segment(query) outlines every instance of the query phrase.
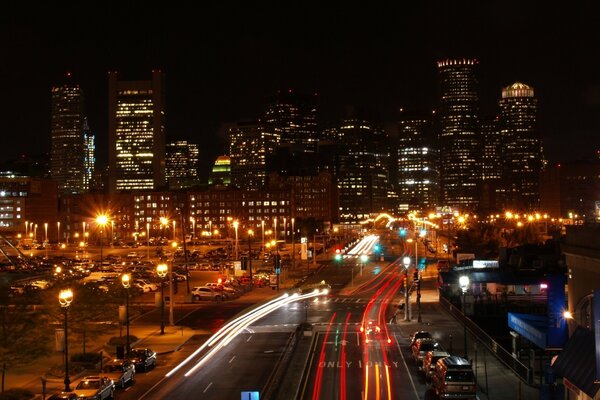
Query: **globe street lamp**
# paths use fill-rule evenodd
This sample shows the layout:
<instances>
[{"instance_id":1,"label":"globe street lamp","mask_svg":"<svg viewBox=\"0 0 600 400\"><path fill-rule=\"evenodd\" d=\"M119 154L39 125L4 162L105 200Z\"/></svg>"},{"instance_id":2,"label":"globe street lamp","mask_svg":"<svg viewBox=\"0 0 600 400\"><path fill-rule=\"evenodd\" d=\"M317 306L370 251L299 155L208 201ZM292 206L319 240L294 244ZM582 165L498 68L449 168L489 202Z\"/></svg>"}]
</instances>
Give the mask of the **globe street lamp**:
<instances>
[{"instance_id":1,"label":"globe street lamp","mask_svg":"<svg viewBox=\"0 0 600 400\"><path fill-rule=\"evenodd\" d=\"M108 218L105 214L101 214L96 217L95 221L100 228L100 266L102 266L103 256L103 230L108 222Z\"/></svg>"},{"instance_id":2,"label":"globe street lamp","mask_svg":"<svg viewBox=\"0 0 600 400\"><path fill-rule=\"evenodd\" d=\"M125 315L126 323L126 354L129 358L130 350L130 345L129 322L129 289L131 285L131 276L128 274L123 274L121 278L122 285L125 289L126 305L126 317Z\"/></svg>"},{"instance_id":3,"label":"globe street lamp","mask_svg":"<svg viewBox=\"0 0 600 400\"><path fill-rule=\"evenodd\" d=\"M463 320L463 324L464 332L463 330L464 340L464 358L466 359L468 358L467 343L467 336L466 319L465 304L466 304L465 300L465 296L470 284L470 280L468 276L464 275L459 277L459 283L462 293L462 304Z\"/></svg>"},{"instance_id":4,"label":"globe street lamp","mask_svg":"<svg viewBox=\"0 0 600 400\"><path fill-rule=\"evenodd\" d=\"M168 267L167 264L162 263L157 266L157 273L158 275L161 279L161 298L160 296L161 304L161 327L160 334L163 335L164 333L164 329L165 325L164 320L164 278L165 278L168 271Z\"/></svg>"},{"instance_id":5,"label":"globe street lamp","mask_svg":"<svg viewBox=\"0 0 600 400\"><path fill-rule=\"evenodd\" d=\"M403 258L403 264L405 268L404 273L405 302L404 309L404 321L410 321L409 306L410 297L409 293L408 278L408 272L410 265L411 261L410 257L407 256Z\"/></svg>"},{"instance_id":6,"label":"globe street lamp","mask_svg":"<svg viewBox=\"0 0 600 400\"><path fill-rule=\"evenodd\" d=\"M59 305L63 308L64 312L64 343L65 365L65 374L64 383L65 387L64 392L70 392L71 390L70 386L69 371L68 341L67 327L68 329L67 320L67 310L73 299L73 293L71 289L60 290L59 297Z\"/></svg>"}]
</instances>

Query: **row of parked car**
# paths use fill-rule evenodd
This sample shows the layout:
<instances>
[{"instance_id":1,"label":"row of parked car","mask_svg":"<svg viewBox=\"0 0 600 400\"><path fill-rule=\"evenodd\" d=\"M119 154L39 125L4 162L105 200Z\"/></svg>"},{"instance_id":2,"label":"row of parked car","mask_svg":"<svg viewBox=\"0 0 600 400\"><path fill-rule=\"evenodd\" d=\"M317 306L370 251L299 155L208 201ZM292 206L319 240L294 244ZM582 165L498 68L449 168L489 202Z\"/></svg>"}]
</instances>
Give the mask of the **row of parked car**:
<instances>
[{"instance_id":1,"label":"row of parked car","mask_svg":"<svg viewBox=\"0 0 600 400\"><path fill-rule=\"evenodd\" d=\"M114 359L104 365L99 375L95 375L85 376L76 386L72 391L67 392L63 391L56 393L49 397L49 400L71 400L92 399L96 400L113 399L117 388L122 389L134 383L136 373L145 371L156 366L156 353L150 349L146 348L135 348L130 351L129 359Z\"/></svg>"},{"instance_id":2,"label":"row of parked car","mask_svg":"<svg viewBox=\"0 0 600 400\"><path fill-rule=\"evenodd\" d=\"M461 357L455 356L444 350L428 331L415 331L410 338L410 346L412 357L416 364L418 369L424 376L426 381L431 384L432 389L439 398L447 398L476 399L476 382L472 367L468 360Z\"/></svg>"}]
</instances>

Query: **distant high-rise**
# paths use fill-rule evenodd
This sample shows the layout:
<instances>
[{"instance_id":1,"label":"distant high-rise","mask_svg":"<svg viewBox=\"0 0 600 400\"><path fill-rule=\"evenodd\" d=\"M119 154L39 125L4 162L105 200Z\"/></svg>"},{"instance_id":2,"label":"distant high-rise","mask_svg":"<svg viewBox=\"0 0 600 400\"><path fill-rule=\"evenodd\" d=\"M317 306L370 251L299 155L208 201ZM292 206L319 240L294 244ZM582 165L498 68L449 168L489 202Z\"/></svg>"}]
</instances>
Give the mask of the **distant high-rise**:
<instances>
[{"instance_id":1,"label":"distant high-rise","mask_svg":"<svg viewBox=\"0 0 600 400\"><path fill-rule=\"evenodd\" d=\"M241 189L250 190L257 190L263 187L266 182L266 162L267 156L275 152L280 140L279 134L274 130L267 129L264 123L257 121L250 121L246 122L239 122L233 127L229 129L229 153L231 160L231 177L233 186Z\"/></svg>"},{"instance_id":2,"label":"distant high-rise","mask_svg":"<svg viewBox=\"0 0 600 400\"><path fill-rule=\"evenodd\" d=\"M502 138L499 126L499 117L495 117L491 118L482 119L481 124L481 142L482 147L481 162L481 171L483 180L499 180L502 175Z\"/></svg>"},{"instance_id":3,"label":"distant high-rise","mask_svg":"<svg viewBox=\"0 0 600 400\"><path fill-rule=\"evenodd\" d=\"M83 134L83 141L84 145L83 149L84 159L83 187L83 191L89 191L91 187L91 182L94 174L95 164L95 135L91 132L86 118L84 119Z\"/></svg>"},{"instance_id":4,"label":"distant high-rise","mask_svg":"<svg viewBox=\"0 0 600 400\"><path fill-rule=\"evenodd\" d=\"M537 100L534 95L533 87L518 82L502 89L502 97L499 102L501 134L503 143L503 170L502 183L504 194L503 207L520 210L536 210L539 206L539 183L543 162L543 152L541 136L537 128Z\"/></svg>"},{"instance_id":5,"label":"distant high-rise","mask_svg":"<svg viewBox=\"0 0 600 400\"><path fill-rule=\"evenodd\" d=\"M231 161L230 157L226 156L219 156L215 161L213 167L209 176L208 185L214 185L229 186L231 183Z\"/></svg>"},{"instance_id":6,"label":"distant high-rise","mask_svg":"<svg viewBox=\"0 0 600 400\"><path fill-rule=\"evenodd\" d=\"M439 172L437 166L438 155L437 150L434 146L433 126L431 120L424 118L417 118L403 117L399 122L398 144L397 151L397 177L398 211L405 211L412 209L420 209L425 210L430 209L438 204L439 183Z\"/></svg>"},{"instance_id":7,"label":"distant high-rise","mask_svg":"<svg viewBox=\"0 0 600 400\"><path fill-rule=\"evenodd\" d=\"M466 210L472 210L478 207L478 184L481 180L480 161L479 110L478 82L475 71L479 61L471 59L452 59L438 62L438 66L440 81L440 130L439 134L440 142L440 157L441 187L442 200L444 204Z\"/></svg>"},{"instance_id":8,"label":"distant high-rise","mask_svg":"<svg viewBox=\"0 0 600 400\"><path fill-rule=\"evenodd\" d=\"M59 194L72 194L81 193L84 189L84 164L83 147L84 99L83 92L78 84L68 82L62 85L52 87L51 92L51 145L50 168L51 178L57 182ZM70 80L70 74L66 77Z\"/></svg>"},{"instance_id":9,"label":"distant high-rise","mask_svg":"<svg viewBox=\"0 0 600 400\"><path fill-rule=\"evenodd\" d=\"M353 224L382 211L388 211L389 162L390 158L389 139L385 132L368 121L355 118L350 118L343 121L337 129L329 130L329 135L338 139L344 151L338 157L337 183L339 192L339 218L342 223Z\"/></svg>"},{"instance_id":10,"label":"distant high-rise","mask_svg":"<svg viewBox=\"0 0 600 400\"><path fill-rule=\"evenodd\" d=\"M149 190L165 187L165 126L164 75L159 71L153 71L151 81L118 81L116 72L109 73L109 192L133 190Z\"/></svg>"},{"instance_id":11,"label":"distant high-rise","mask_svg":"<svg viewBox=\"0 0 600 400\"><path fill-rule=\"evenodd\" d=\"M198 145L194 143L189 143L186 141L178 141L166 144L166 177L170 189L181 189L193 186L198 180L198 170L199 152Z\"/></svg>"},{"instance_id":12,"label":"distant high-rise","mask_svg":"<svg viewBox=\"0 0 600 400\"><path fill-rule=\"evenodd\" d=\"M306 151L315 151L318 141L316 95L304 95L290 91L286 92L279 92L269 103L265 115L265 126L270 133L279 137L282 144L302 145Z\"/></svg>"}]
</instances>

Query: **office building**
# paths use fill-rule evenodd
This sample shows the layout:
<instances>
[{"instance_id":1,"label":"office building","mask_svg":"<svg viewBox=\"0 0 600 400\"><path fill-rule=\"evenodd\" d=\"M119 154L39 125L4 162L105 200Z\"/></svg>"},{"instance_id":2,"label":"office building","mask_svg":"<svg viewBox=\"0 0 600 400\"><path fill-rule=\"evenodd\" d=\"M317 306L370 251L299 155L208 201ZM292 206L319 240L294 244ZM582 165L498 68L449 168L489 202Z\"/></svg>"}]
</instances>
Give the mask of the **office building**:
<instances>
[{"instance_id":1,"label":"office building","mask_svg":"<svg viewBox=\"0 0 600 400\"><path fill-rule=\"evenodd\" d=\"M233 187L246 190L257 190L263 188L266 183L267 170L266 161L268 155L273 153L279 144L280 140L280 131L272 129L267 129L266 124L260 121L241 121L229 129L229 153L231 161L231 182Z\"/></svg>"},{"instance_id":2,"label":"office building","mask_svg":"<svg viewBox=\"0 0 600 400\"><path fill-rule=\"evenodd\" d=\"M374 213L388 211L389 207L387 198L389 182L389 165L390 161L389 138L383 130L366 120L358 118L347 118L337 128L328 130L328 134L333 138L337 138L344 147L344 152L338 155L337 185L339 192L339 217L341 223L354 224L368 218Z\"/></svg>"},{"instance_id":3,"label":"office building","mask_svg":"<svg viewBox=\"0 0 600 400\"><path fill-rule=\"evenodd\" d=\"M543 153L541 137L537 127L537 100L534 95L534 89L526 84L517 82L502 89L502 97L499 102L500 114L500 129L503 145L502 155L503 163L502 179L503 193L502 204L504 208L527 211L536 210L539 206L539 181L543 163Z\"/></svg>"},{"instance_id":4,"label":"office building","mask_svg":"<svg viewBox=\"0 0 600 400\"><path fill-rule=\"evenodd\" d=\"M476 72L478 61L473 59L449 59L437 62L440 80L439 135L440 150L441 195L443 204L465 211L477 209L478 205L478 185L481 180L480 155L479 107L478 82Z\"/></svg>"},{"instance_id":5,"label":"office building","mask_svg":"<svg viewBox=\"0 0 600 400\"><path fill-rule=\"evenodd\" d=\"M198 170L199 152L198 145L194 143L190 143L186 141L178 141L166 144L166 178L170 189L175 190L191 187L198 182Z\"/></svg>"},{"instance_id":6,"label":"office building","mask_svg":"<svg viewBox=\"0 0 600 400\"><path fill-rule=\"evenodd\" d=\"M164 77L160 71L153 71L151 81L130 81L118 80L117 72L109 72L109 192L114 193L119 191L159 189L165 186L165 124Z\"/></svg>"},{"instance_id":7,"label":"office building","mask_svg":"<svg viewBox=\"0 0 600 400\"><path fill-rule=\"evenodd\" d=\"M264 120L267 131L271 134L278 137L281 144L302 145L306 151L315 151L318 141L316 95L307 95L294 92L290 90L288 91L279 92L269 100Z\"/></svg>"},{"instance_id":8,"label":"office building","mask_svg":"<svg viewBox=\"0 0 600 400\"><path fill-rule=\"evenodd\" d=\"M83 137L84 121L84 99L83 92L79 86L70 81L71 77L69 73L65 84L52 87L51 92L51 139L50 172L51 178L57 182L59 192L63 194L80 193L84 190L84 141Z\"/></svg>"},{"instance_id":9,"label":"office building","mask_svg":"<svg viewBox=\"0 0 600 400\"><path fill-rule=\"evenodd\" d=\"M91 183L94 175L95 167L95 135L91 131L88 123L86 118L84 119L83 134L83 151L84 159L83 182L83 191L86 192L91 189Z\"/></svg>"},{"instance_id":10,"label":"office building","mask_svg":"<svg viewBox=\"0 0 600 400\"><path fill-rule=\"evenodd\" d=\"M431 210L438 204L439 184L439 172L437 167L438 155L434 138L433 125L431 120L421 117L402 116L398 124L397 167L397 210L403 212L416 209L421 210Z\"/></svg>"},{"instance_id":11,"label":"office building","mask_svg":"<svg viewBox=\"0 0 600 400\"><path fill-rule=\"evenodd\" d=\"M209 175L208 184L212 185L231 186L231 160L229 156L221 155L223 156L218 156Z\"/></svg>"}]
</instances>

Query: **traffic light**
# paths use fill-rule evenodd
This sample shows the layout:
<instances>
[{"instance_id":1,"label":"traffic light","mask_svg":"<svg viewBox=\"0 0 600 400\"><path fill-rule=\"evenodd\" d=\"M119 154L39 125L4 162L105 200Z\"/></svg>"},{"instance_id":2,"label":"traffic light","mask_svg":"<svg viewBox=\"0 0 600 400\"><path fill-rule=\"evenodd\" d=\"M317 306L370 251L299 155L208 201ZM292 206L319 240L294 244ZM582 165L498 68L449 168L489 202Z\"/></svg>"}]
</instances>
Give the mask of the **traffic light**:
<instances>
[{"instance_id":1,"label":"traffic light","mask_svg":"<svg viewBox=\"0 0 600 400\"><path fill-rule=\"evenodd\" d=\"M405 228L401 228L399 232L399 235L403 237L407 236L406 235L406 230Z\"/></svg>"},{"instance_id":2,"label":"traffic light","mask_svg":"<svg viewBox=\"0 0 600 400\"><path fill-rule=\"evenodd\" d=\"M335 255L334 259L337 261L341 261L342 259L342 255L338 253L338 254Z\"/></svg>"},{"instance_id":3,"label":"traffic light","mask_svg":"<svg viewBox=\"0 0 600 400\"><path fill-rule=\"evenodd\" d=\"M379 244L375 244L374 246L374 250L375 252L379 252L380 250L381 249Z\"/></svg>"},{"instance_id":4,"label":"traffic light","mask_svg":"<svg viewBox=\"0 0 600 400\"><path fill-rule=\"evenodd\" d=\"M421 229L419 235L420 237L424 237L426 234L427 233L425 229Z\"/></svg>"}]
</instances>

